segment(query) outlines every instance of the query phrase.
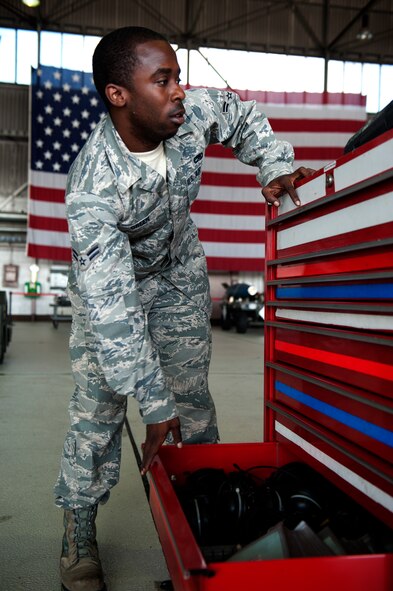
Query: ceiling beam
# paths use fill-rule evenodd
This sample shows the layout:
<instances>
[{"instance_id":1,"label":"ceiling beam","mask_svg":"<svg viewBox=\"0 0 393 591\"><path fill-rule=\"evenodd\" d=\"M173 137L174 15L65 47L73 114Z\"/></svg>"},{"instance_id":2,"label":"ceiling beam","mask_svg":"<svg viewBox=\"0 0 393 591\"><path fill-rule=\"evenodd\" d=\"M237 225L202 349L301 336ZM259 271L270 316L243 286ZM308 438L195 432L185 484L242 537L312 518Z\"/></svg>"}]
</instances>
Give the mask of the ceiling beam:
<instances>
[{"instance_id":1,"label":"ceiling beam","mask_svg":"<svg viewBox=\"0 0 393 591\"><path fill-rule=\"evenodd\" d=\"M148 14L160 24L164 23L166 28L170 31L175 35L183 34L183 32L180 28L174 25L173 20L169 19L161 12L147 2L147 0L131 0L133 4L137 5L140 9Z\"/></svg>"},{"instance_id":2,"label":"ceiling beam","mask_svg":"<svg viewBox=\"0 0 393 591\"><path fill-rule=\"evenodd\" d=\"M238 17L224 21L221 21L218 25L214 25L203 30L197 31L196 35L198 38L202 38L207 35L210 37L225 31L226 32L239 26L240 25L244 25L258 17L264 16L273 12L281 12L285 7L287 0L282 1L284 2L279 1L274 4L274 8L269 2L268 6L264 6L249 12L247 11Z\"/></svg>"},{"instance_id":3,"label":"ceiling beam","mask_svg":"<svg viewBox=\"0 0 393 591\"><path fill-rule=\"evenodd\" d=\"M357 14L353 17L334 39L329 44L327 48L332 49L340 39L344 36L346 32L350 30L357 21L360 20L363 15L375 4L380 0L369 0L365 6L357 12Z\"/></svg>"},{"instance_id":4,"label":"ceiling beam","mask_svg":"<svg viewBox=\"0 0 393 591\"><path fill-rule=\"evenodd\" d=\"M24 22L35 28L37 19L33 16L31 16L27 14L23 11L10 4L7 0L0 0L0 6L2 6L12 14L20 19L21 22Z\"/></svg>"},{"instance_id":5,"label":"ceiling beam","mask_svg":"<svg viewBox=\"0 0 393 591\"><path fill-rule=\"evenodd\" d=\"M195 4L194 0L186 0L186 20L185 33L187 37L192 37L196 28L199 18L204 9L206 4L206 0L200 0L197 10L195 10L195 14L192 23L191 20L192 15L191 12L191 4Z\"/></svg>"},{"instance_id":6,"label":"ceiling beam","mask_svg":"<svg viewBox=\"0 0 393 591\"><path fill-rule=\"evenodd\" d=\"M85 8L91 4L96 3L98 0L86 0L83 2L79 1L75 1L70 4L65 6L63 2L59 2L55 8L52 13L48 14L45 20L49 22L55 22L63 19L71 14L73 14L78 11Z\"/></svg>"},{"instance_id":7,"label":"ceiling beam","mask_svg":"<svg viewBox=\"0 0 393 591\"><path fill-rule=\"evenodd\" d=\"M324 47L320 40L314 32L307 20L297 5L296 1L292 0L287 0L288 5L294 14L296 18L302 27L314 43L321 51Z\"/></svg>"}]
</instances>

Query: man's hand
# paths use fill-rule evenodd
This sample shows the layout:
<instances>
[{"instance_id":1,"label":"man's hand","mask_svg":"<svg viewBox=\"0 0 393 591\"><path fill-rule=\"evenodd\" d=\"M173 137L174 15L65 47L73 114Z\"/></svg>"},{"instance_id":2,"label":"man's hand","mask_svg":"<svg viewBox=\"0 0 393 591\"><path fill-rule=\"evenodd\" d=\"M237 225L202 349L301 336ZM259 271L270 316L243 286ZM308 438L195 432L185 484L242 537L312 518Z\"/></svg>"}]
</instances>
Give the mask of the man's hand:
<instances>
[{"instance_id":1,"label":"man's hand","mask_svg":"<svg viewBox=\"0 0 393 591\"><path fill-rule=\"evenodd\" d=\"M180 428L180 422L178 417L161 423L149 424L146 427L146 439L143 445L143 454L141 474L143 476L146 474L150 467L152 461L154 457L170 432L172 433L174 442L178 447L182 447L182 440Z\"/></svg>"},{"instance_id":2,"label":"man's hand","mask_svg":"<svg viewBox=\"0 0 393 591\"><path fill-rule=\"evenodd\" d=\"M280 203L279 199L284 193L288 193L296 205L300 206L300 201L294 187L294 182L299 179L305 178L311 175L315 172L312 168L301 167L292 173L280 176L270 182L262 189L262 193L267 203L278 207Z\"/></svg>"}]
</instances>

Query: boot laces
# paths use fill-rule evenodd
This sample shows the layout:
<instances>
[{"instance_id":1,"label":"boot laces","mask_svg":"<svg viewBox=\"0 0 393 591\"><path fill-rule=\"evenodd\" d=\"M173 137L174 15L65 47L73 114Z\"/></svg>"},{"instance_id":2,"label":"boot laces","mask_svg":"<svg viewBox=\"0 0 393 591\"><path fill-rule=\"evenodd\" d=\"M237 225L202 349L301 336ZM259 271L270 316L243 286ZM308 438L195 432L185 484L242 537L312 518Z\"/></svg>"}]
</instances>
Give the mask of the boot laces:
<instances>
[{"instance_id":1,"label":"boot laces","mask_svg":"<svg viewBox=\"0 0 393 591\"><path fill-rule=\"evenodd\" d=\"M94 552L96 544L95 537L95 530L94 526L95 518L95 511L87 509L88 510L79 510L74 512L74 521L75 525L74 534L74 540L79 556L91 556Z\"/></svg>"}]
</instances>

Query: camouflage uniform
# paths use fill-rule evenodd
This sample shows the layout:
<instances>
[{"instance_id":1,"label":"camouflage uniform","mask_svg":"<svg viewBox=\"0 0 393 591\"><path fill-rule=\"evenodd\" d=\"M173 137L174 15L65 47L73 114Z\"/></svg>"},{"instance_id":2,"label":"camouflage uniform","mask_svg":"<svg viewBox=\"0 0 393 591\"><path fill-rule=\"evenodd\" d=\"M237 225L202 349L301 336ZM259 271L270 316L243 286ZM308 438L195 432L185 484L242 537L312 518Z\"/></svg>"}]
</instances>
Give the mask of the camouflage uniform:
<instances>
[{"instance_id":1,"label":"camouflage uniform","mask_svg":"<svg viewBox=\"0 0 393 591\"><path fill-rule=\"evenodd\" d=\"M73 316L70 347L76 389L70 403L71 428L66 437L59 478L55 488L57 505L73 509L106 500L110 488L117 483L119 470L121 434L128 395L137 398L144 423L160 423L179 414L183 440L190 443L216 442L218 438L214 405L208 389L207 378L211 347L209 285L204 252L190 214L190 206L198 193L205 149L209 144L220 143L231 148L238 160L259 167L257 178L262 186L278 176L292 171L293 151L289 143L277 141L265 116L257 112L253 101L243 103L234 92L198 89L189 91L185 100L186 120L174 137L166 141L167 179L130 154L107 116L97 126L71 168L68 179L66 203L73 258L69 287Z\"/></svg>"}]
</instances>

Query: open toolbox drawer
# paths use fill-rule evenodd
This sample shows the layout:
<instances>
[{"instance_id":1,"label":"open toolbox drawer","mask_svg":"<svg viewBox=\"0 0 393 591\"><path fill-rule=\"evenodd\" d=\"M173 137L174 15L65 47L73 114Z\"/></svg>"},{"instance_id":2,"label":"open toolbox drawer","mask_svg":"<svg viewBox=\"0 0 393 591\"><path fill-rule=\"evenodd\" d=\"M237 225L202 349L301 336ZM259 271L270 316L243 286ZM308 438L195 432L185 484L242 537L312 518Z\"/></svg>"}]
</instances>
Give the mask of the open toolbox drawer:
<instances>
[{"instance_id":1,"label":"open toolbox drawer","mask_svg":"<svg viewBox=\"0 0 393 591\"><path fill-rule=\"evenodd\" d=\"M186 446L181 450L164 446L154 461L150 475L150 504L175 591L233 591L237 590L258 591L267 588L285 589L289 588L294 591L330 591L337 589L364 591L387 591L393 588L393 554L358 555L247 561L241 562L206 562L183 511L173 485L174 479L181 485L186 474L205 467L220 468L230 472L234 463L245 469L250 466L264 464L278 467L299 459L285 443L246 443L197 446Z\"/></svg>"},{"instance_id":2,"label":"open toolbox drawer","mask_svg":"<svg viewBox=\"0 0 393 591\"><path fill-rule=\"evenodd\" d=\"M162 448L153 463L150 474L150 504L175 591L260 590L268 587L296 591L332 591L336 588L357 591L389 591L393 589L393 431L393 135L390 131L329 165L297 188L303 205L298 209L287 199L279 210L269 208L267 219L265 319L265 442L256 443L183 446L181 450L168 446ZM187 520L177 493L189 474L203 468L219 468L228 473L237 465L244 471L256 466L269 466L262 478L291 462L303 462L390 531L384 551L360 553L346 551L343 555L246 560L237 562L207 557Z\"/></svg>"}]
</instances>

